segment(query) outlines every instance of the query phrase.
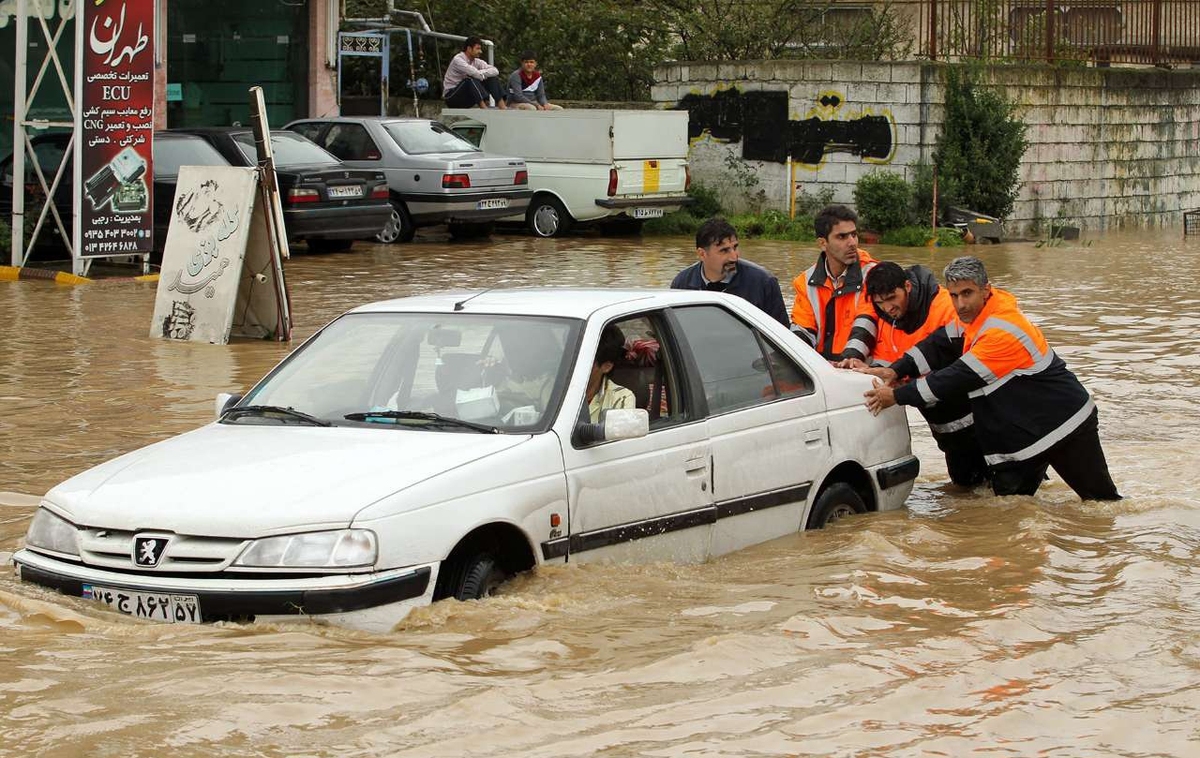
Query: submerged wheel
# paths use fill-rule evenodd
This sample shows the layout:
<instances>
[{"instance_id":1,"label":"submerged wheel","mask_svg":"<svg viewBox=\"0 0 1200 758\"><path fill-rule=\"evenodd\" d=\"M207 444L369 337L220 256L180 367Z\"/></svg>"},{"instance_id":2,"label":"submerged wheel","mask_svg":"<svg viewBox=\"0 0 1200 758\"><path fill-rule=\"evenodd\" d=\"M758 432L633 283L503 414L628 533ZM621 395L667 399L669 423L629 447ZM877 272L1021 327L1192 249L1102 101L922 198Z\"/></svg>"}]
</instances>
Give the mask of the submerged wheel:
<instances>
[{"instance_id":1,"label":"submerged wheel","mask_svg":"<svg viewBox=\"0 0 1200 758\"><path fill-rule=\"evenodd\" d=\"M404 204L397 200L391 200L392 212L388 222L375 238L379 242L386 244L411 242L415 234L415 227L408 211Z\"/></svg>"},{"instance_id":2,"label":"submerged wheel","mask_svg":"<svg viewBox=\"0 0 1200 758\"><path fill-rule=\"evenodd\" d=\"M494 222L468 223L464 223L456 222L448 224L448 231L451 237L455 239L470 239L487 237L491 235L494 229Z\"/></svg>"},{"instance_id":3,"label":"submerged wheel","mask_svg":"<svg viewBox=\"0 0 1200 758\"><path fill-rule=\"evenodd\" d=\"M571 219L565 208L557 198L547 195L536 197L529 205L526 216L527 225L532 233L536 236L545 238L560 236L570 229Z\"/></svg>"},{"instance_id":4,"label":"submerged wheel","mask_svg":"<svg viewBox=\"0 0 1200 758\"><path fill-rule=\"evenodd\" d=\"M866 505L859 493L848 484L841 482L837 482L825 488L820 494L815 502L807 524L807 529L820 529L840 519L853 515L865 513L867 509Z\"/></svg>"},{"instance_id":5,"label":"submerged wheel","mask_svg":"<svg viewBox=\"0 0 1200 758\"><path fill-rule=\"evenodd\" d=\"M492 554L488 553L472 555L463 565L461 575L454 588L453 596L459 600L479 599L492 595L499 586L508 578L507 574L500 566Z\"/></svg>"}]
</instances>

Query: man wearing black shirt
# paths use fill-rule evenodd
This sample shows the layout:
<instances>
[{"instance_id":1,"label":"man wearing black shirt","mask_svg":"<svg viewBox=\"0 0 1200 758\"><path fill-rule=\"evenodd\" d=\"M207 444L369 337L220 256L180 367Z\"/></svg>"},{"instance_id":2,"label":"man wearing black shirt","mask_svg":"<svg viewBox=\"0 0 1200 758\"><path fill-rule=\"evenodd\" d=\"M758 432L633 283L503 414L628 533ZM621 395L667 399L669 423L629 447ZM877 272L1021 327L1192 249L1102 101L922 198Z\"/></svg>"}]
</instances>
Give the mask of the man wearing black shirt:
<instances>
[{"instance_id":1,"label":"man wearing black shirt","mask_svg":"<svg viewBox=\"0 0 1200 758\"><path fill-rule=\"evenodd\" d=\"M724 219L717 217L705 221L697 231L696 240L698 262L680 271L671 283L671 288L678 289L721 291L741 297L756 306L786 327L790 327L790 318L785 307L777 278L764 268L747 260L740 259L736 229Z\"/></svg>"}]
</instances>

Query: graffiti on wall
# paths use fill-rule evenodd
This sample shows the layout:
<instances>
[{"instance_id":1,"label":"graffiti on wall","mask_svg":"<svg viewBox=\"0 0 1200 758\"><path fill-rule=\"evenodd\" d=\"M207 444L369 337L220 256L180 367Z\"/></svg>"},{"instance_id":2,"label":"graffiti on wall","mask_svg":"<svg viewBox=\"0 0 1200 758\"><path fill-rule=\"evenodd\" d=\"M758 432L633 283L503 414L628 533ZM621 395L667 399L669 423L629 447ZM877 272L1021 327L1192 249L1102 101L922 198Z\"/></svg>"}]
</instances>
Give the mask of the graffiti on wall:
<instances>
[{"instance_id":1,"label":"graffiti on wall","mask_svg":"<svg viewBox=\"0 0 1200 758\"><path fill-rule=\"evenodd\" d=\"M811 166L819 166L827 154L836 152L857 155L870 162L887 164L893 156L895 126L890 112L849 107L842 93L830 90L818 93L803 119L790 119L787 91L761 91L743 92L733 87L709 95L688 94L677 103L676 109L689 111L689 140L695 140L706 134L714 140L726 142L742 142L742 159L784 163L790 157L794 162Z\"/></svg>"}]
</instances>

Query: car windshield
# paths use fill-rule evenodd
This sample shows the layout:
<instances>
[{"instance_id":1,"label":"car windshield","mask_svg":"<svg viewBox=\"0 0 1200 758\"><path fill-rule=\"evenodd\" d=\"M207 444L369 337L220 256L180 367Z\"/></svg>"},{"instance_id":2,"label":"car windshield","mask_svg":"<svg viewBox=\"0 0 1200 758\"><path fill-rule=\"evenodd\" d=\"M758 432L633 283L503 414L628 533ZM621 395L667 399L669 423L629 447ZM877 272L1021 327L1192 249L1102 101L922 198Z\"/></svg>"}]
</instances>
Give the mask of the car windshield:
<instances>
[{"instance_id":1,"label":"car windshield","mask_svg":"<svg viewBox=\"0 0 1200 758\"><path fill-rule=\"evenodd\" d=\"M277 167L304 165L340 165L340 161L330 153L299 135L289 132L272 132L271 140L275 163ZM253 133L241 132L232 136L251 164L256 164L258 160Z\"/></svg>"},{"instance_id":2,"label":"car windshield","mask_svg":"<svg viewBox=\"0 0 1200 758\"><path fill-rule=\"evenodd\" d=\"M225 166L229 163L215 148L199 137L166 137L156 136L153 146L153 162L155 176L177 176L182 165L210 166Z\"/></svg>"},{"instance_id":3,"label":"car windshield","mask_svg":"<svg viewBox=\"0 0 1200 758\"><path fill-rule=\"evenodd\" d=\"M340 425L376 425L380 427L467 433L484 431L529 432L546 427L553 418L565 386L582 322L573 319L455 313L363 313L346 315L332 323L249 392L238 406L265 406L296 411Z\"/></svg>"},{"instance_id":4,"label":"car windshield","mask_svg":"<svg viewBox=\"0 0 1200 758\"><path fill-rule=\"evenodd\" d=\"M413 122L391 122L384 125L386 131L403 151L408 154L424 154L450 152L480 152L477 147L456 134L443 124L436 122L411 121Z\"/></svg>"}]
</instances>

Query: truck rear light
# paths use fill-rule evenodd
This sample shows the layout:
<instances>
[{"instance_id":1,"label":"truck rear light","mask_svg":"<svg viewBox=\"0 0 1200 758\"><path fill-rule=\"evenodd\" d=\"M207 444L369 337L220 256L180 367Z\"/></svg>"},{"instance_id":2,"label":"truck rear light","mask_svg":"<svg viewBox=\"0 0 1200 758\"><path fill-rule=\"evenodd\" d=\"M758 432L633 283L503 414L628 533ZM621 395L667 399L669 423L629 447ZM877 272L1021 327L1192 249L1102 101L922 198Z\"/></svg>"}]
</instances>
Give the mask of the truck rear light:
<instances>
[{"instance_id":1,"label":"truck rear light","mask_svg":"<svg viewBox=\"0 0 1200 758\"><path fill-rule=\"evenodd\" d=\"M607 191L607 195L611 197L616 195L618 182L617 169L615 168L610 168L609 177L609 181Z\"/></svg>"},{"instance_id":2,"label":"truck rear light","mask_svg":"<svg viewBox=\"0 0 1200 758\"><path fill-rule=\"evenodd\" d=\"M371 199L389 199L390 196L388 184L380 184L373 189L370 195Z\"/></svg>"},{"instance_id":3,"label":"truck rear light","mask_svg":"<svg viewBox=\"0 0 1200 758\"><path fill-rule=\"evenodd\" d=\"M465 173L457 174L444 174L442 177L442 188L460 188L465 189L471 187L469 175Z\"/></svg>"},{"instance_id":4,"label":"truck rear light","mask_svg":"<svg viewBox=\"0 0 1200 758\"><path fill-rule=\"evenodd\" d=\"M528 185L528 174L527 170L520 170L516 172L514 179L514 185Z\"/></svg>"},{"instance_id":5,"label":"truck rear light","mask_svg":"<svg viewBox=\"0 0 1200 758\"><path fill-rule=\"evenodd\" d=\"M690 188L691 181L690 166L685 166L685 183L684 192L688 191Z\"/></svg>"},{"instance_id":6,"label":"truck rear light","mask_svg":"<svg viewBox=\"0 0 1200 758\"><path fill-rule=\"evenodd\" d=\"M287 199L288 203L292 204L316 202L320 202L320 196L317 190L305 188L290 188L287 194Z\"/></svg>"}]
</instances>

